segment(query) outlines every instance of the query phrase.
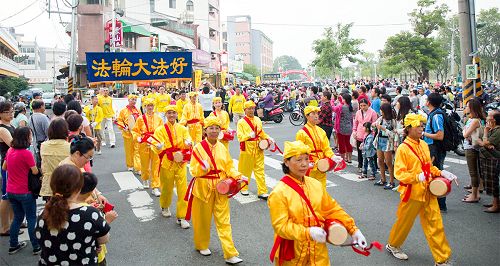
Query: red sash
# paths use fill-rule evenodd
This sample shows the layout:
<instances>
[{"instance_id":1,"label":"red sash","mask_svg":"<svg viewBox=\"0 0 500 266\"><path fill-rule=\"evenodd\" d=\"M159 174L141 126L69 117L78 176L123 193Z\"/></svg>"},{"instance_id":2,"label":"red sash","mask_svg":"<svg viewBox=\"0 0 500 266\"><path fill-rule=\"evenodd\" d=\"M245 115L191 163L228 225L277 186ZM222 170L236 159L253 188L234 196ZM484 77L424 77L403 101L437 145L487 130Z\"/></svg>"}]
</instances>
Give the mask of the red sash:
<instances>
[{"instance_id":1,"label":"red sash","mask_svg":"<svg viewBox=\"0 0 500 266\"><path fill-rule=\"evenodd\" d=\"M159 143L161 142L158 139L152 135L155 133L151 131L150 132L147 119L146 114L143 114L142 117L146 128L146 132L143 135L140 143L146 143L151 145L153 143L151 143L147 140L151 137L152 138ZM154 115L153 118L154 120Z\"/></svg>"},{"instance_id":2,"label":"red sash","mask_svg":"<svg viewBox=\"0 0 500 266\"><path fill-rule=\"evenodd\" d=\"M198 119L190 119L192 120L187 120L187 122L185 122L189 125L190 124L195 124L200 122L200 120Z\"/></svg>"},{"instance_id":3,"label":"red sash","mask_svg":"<svg viewBox=\"0 0 500 266\"><path fill-rule=\"evenodd\" d=\"M424 163L424 162L416 152L412 147L410 147L412 146L405 141L402 143L406 144L419 160L421 162L421 166L422 170L423 171L427 181L429 180L431 176L430 169L431 166L429 162ZM410 199L412 187L412 184L406 184L402 182L400 182L400 186L406 187L406 190L402 201L404 202L408 202L409 198Z\"/></svg>"},{"instance_id":4,"label":"red sash","mask_svg":"<svg viewBox=\"0 0 500 266\"><path fill-rule=\"evenodd\" d=\"M261 131L257 132L256 133L256 128L252 123L246 115L244 118L243 118L252 130L254 132L255 136L254 138L250 138L246 140L247 141L256 141L259 139L259 135ZM246 145L244 140L241 142L240 143L240 151L245 151L246 149Z\"/></svg>"},{"instance_id":5,"label":"red sash","mask_svg":"<svg viewBox=\"0 0 500 266\"><path fill-rule=\"evenodd\" d=\"M305 125L302 129L308 136L311 139L311 143L312 141L314 147L314 151L311 151L311 153L316 153L316 155L319 159L319 152L323 152L322 150L318 150L318 149L315 143L314 139L311 134L309 130L308 130L306 126ZM306 175L309 175L311 170L312 170L312 167L311 167L307 169ZM309 158L310 162L314 163L313 159L311 154L310 153Z\"/></svg>"},{"instance_id":6,"label":"red sash","mask_svg":"<svg viewBox=\"0 0 500 266\"><path fill-rule=\"evenodd\" d=\"M171 146L170 148L164 150L158 154L159 158L159 162L158 173L160 172L162 164L163 159L166 154L168 160L173 161L173 153L179 151L183 151L179 148L175 147L173 140L172 134L167 124L165 122L164 127L167 133Z\"/></svg>"},{"instance_id":7,"label":"red sash","mask_svg":"<svg viewBox=\"0 0 500 266\"><path fill-rule=\"evenodd\" d=\"M140 115L138 111L135 106L132 109L131 107L127 105L127 108L129 111L133 116L136 121Z\"/></svg>"}]
</instances>

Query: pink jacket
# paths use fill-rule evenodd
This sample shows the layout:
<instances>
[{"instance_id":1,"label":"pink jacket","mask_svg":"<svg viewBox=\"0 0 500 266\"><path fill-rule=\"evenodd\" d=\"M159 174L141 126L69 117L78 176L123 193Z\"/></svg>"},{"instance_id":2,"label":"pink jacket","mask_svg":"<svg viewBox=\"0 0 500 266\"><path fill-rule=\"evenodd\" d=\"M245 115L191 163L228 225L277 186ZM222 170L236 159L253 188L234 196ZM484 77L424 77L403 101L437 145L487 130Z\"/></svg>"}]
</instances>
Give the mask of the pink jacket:
<instances>
[{"instance_id":1,"label":"pink jacket","mask_svg":"<svg viewBox=\"0 0 500 266\"><path fill-rule=\"evenodd\" d=\"M367 111L363 113L362 110L358 110L355 116L353 124L353 132L356 132L356 139L359 141L363 141L367 134L365 131L364 127L364 123L369 122L373 124L377 119L377 115L375 111L371 108L369 107Z\"/></svg>"}]
</instances>

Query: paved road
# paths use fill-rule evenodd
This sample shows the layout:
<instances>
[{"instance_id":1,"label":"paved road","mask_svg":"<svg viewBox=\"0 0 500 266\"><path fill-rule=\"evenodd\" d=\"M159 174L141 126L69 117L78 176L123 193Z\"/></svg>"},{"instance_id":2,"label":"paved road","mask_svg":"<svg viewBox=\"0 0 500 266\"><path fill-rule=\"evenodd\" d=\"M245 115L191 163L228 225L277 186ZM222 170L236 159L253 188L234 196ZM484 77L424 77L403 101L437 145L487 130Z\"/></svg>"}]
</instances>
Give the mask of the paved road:
<instances>
[{"instance_id":1,"label":"paved road","mask_svg":"<svg viewBox=\"0 0 500 266\"><path fill-rule=\"evenodd\" d=\"M117 135L118 142L116 150L105 147L102 156L96 156L94 171L99 176L99 188L116 207L119 217L112 225L112 235L107 258L109 265L224 265L224 260L214 226L212 228L212 241L210 247L213 253L211 257L203 257L194 250L192 240L192 229L184 230L175 224L175 219L161 217L158 200L147 191L139 190L139 181L125 169L121 138ZM465 190L455 187L448 199L448 213L443 215L446 233L453 251L453 260L456 265L492 265L500 259L498 250L500 221L499 216L483 213L481 204L466 204L460 202ZM394 220L399 198L397 193L373 186L372 181L361 181L357 179L356 162L343 171L335 174L328 174L328 191L356 220L357 224L370 242L375 240L385 243ZM270 265L268 255L272 245L273 234L266 202L257 199L253 196L245 197L239 196L231 201L231 219L235 244L245 265ZM368 258L354 253L349 249L330 246L331 262L336 265L400 265L403 264L385 253L375 253ZM420 226L417 220L403 248L411 258L404 265L433 265L433 260ZM0 238L0 265L34 265L37 259L28 248L15 255L7 255L8 238ZM299 127L292 127L286 118L282 124L269 124L264 126L265 131L276 139L281 148L284 141L293 139ZM271 189L282 176L280 164L282 157L276 154L266 153L266 166L267 184ZM448 170L457 174L461 186L468 184L467 166L463 158L449 153L445 164ZM238 145L233 141L229 147L234 159L238 159ZM489 202L491 198L483 194L482 203ZM255 181L251 183L250 191L256 193ZM175 214L175 205L171 209ZM21 237L27 239L26 233Z\"/></svg>"}]
</instances>

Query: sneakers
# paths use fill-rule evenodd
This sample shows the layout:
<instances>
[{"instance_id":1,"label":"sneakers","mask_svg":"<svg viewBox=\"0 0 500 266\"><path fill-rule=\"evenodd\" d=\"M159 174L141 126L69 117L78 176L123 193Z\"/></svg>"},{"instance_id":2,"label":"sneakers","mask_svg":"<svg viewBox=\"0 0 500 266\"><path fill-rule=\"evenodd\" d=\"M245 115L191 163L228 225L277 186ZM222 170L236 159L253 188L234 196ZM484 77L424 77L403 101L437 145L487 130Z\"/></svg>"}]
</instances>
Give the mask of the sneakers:
<instances>
[{"instance_id":1,"label":"sneakers","mask_svg":"<svg viewBox=\"0 0 500 266\"><path fill-rule=\"evenodd\" d=\"M374 186L384 186L388 183L386 182L382 182L384 181L380 180L376 182L375 181Z\"/></svg>"},{"instance_id":2,"label":"sneakers","mask_svg":"<svg viewBox=\"0 0 500 266\"><path fill-rule=\"evenodd\" d=\"M246 190L244 190L246 191L242 190L240 191L241 195L246 196L250 195L248 194L250 193Z\"/></svg>"},{"instance_id":3,"label":"sneakers","mask_svg":"<svg viewBox=\"0 0 500 266\"><path fill-rule=\"evenodd\" d=\"M101 155L102 154L101 150L100 150L96 152L97 155Z\"/></svg>"},{"instance_id":4,"label":"sneakers","mask_svg":"<svg viewBox=\"0 0 500 266\"><path fill-rule=\"evenodd\" d=\"M438 263L436 261L434 265L437 266L451 266L452 264L449 260L442 263Z\"/></svg>"},{"instance_id":5,"label":"sneakers","mask_svg":"<svg viewBox=\"0 0 500 266\"><path fill-rule=\"evenodd\" d=\"M127 171L133 171L133 167L129 167L128 166Z\"/></svg>"},{"instance_id":6,"label":"sneakers","mask_svg":"<svg viewBox=\"0 0 500 266\"><path fill-rule=\"evenodd\" d=\"M33 249L33 255L39 255L41 252L41 247L40 246L38 247Z\"/></svg>"},{"instance_id":7,"label":"sneakers","mask_svg":"<svg viewBox=\"0 0 500 266\"><path fill-rule=\"evenodd\" d=\"M177 219L177 224L179 224L180 225L182 229L186 229L190 228L190 224L184 219Z\"/></svg>"},{"instance_id":8,"label":"sneakers","mask_svg":"<svg viewBox=\"0 0 500 266\"><path fill-rule=\"evenodd\" d=\"M395 187L395 183L388 183L384 186L384 190L391 190Z\"/></svg>"},{"instance_id":9,"label":"sneakers","mask_svg":"<svg viewBox=\"0 0 500 266\"><path fill-rule=\"evenodd\" d=\"M391 190L395 191L398 191L399 185L395 187Z\"/></svg>"},{"instance_id":10,"label":"sneakers","mask_svg":"<svg viewBox=\"0 0 500 266\"><path fill-rule=\"evenodd\" d=\"M165 218L171 217L171 213L169 209L170 208L162 208L162 209L161 213L163 217L167 217Z\"/></svg>"},{"instance_id":11,"label":"sneakers","mask_svg":"<svg viewBox=\"0 0 500 266\"><path fill-rule=\"evenodd\" d=\"M154 196L159 197L161 196L161 193L159 189L157 188L153 188L152 193Z\"/></svg>"},{"instance_id":12,"label":"sneakers","mask_svg":"<svg viewBox=\"0 0 500 266\"><path fill-rule=\"evenodd\" d=\"M24 241L19 243L18 244L16 247L10 247L8 253L11 255L16 253L27 246L27 243Z\"/></svg>"},{"instance_id":13,"label":"sneakers","mask_svg":"<svg viewBox=\"0 0 500 266\"><path fill-rule=\"evenodd\" d=\"M225 260L226 263L230 265L234 265L242 262L244 261L240 258L236 256L230 258Z\"/></svg>"},{"instance_id":14,"label":"sneakers","mask_svg":"<svg viewBox=\"0 0 500 266\"><path fill-rule=\"evenodd\" d=\"M265 193L263 194L258 195L258 198L263 200L267 200L269 196L269 194Z\"/></svg>"},{"instance_id":15,"label":"sneakers","mask_svg":"<svg viewBox=\"0 0 500 266\"><path fill-rule=\"evenodd\" d=\"M143 189L145 189L149 188L149 180L143 180L142 185L143 185Z\"/></svg>"},{"instance_id":16,"label":"sneakers","mask_svg":"<svg viewBox=\"0 0 500 266\"><path fill-rule=\"evenodd\" d=\"M212 254L210 250L209 249L205 249L203 250L199 250L199 253L204 256L210 256Z\"/></svg>"},{"instance_id":17,"label":"sneakers","mask_svg":"<svg viewBox=\"0 0 500 266\"><path fill-rule=\"evenodd\" d=\"M102 141L101 146L105 147L103 146L106 146L106 144L107 143L103 142Z\"/></svg>"},{"instance_id":18,"label":"sneakers","mask_svg":"<svg viewBox=\"0 0 500 266\"><path fill-rule=\"evenodd\" d=\"M115 146L116 145L112 144L111 143L110 148L115 148Z\"/></svg>"},{"instance_id":19,"label":"sneakers","mask_svg":"<svg viewBox=\"0 0 500 266\"><path fill-rule=\"evenodd\" d=\"M386 250L390 253L396 258L402 260L408 260L408 256L398 248L394 247L390 246L392 245L387 244L386 246Z\"/></svg>"}]
</instances>

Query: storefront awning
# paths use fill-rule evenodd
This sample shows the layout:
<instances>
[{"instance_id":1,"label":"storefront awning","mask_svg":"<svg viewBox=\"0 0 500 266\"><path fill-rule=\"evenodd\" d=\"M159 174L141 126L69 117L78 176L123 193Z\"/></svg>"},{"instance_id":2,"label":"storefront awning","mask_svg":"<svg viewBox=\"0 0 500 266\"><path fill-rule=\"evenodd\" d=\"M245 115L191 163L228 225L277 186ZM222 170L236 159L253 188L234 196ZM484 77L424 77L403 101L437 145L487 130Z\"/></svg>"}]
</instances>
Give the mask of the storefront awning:
<instances>
[{"instance_id":1,"label":"storefront awning","mask_svg":"<svg viewBox=\"0 0 500 266\"><path fill-rule=\"evenodd\" d=\"M122 22L123 32L126 33L135 33L144 36L150 36L151 33L143 27L139 25L134 25L131 23L121 20L120 21Z\"/></svg>"}]
</instances>

